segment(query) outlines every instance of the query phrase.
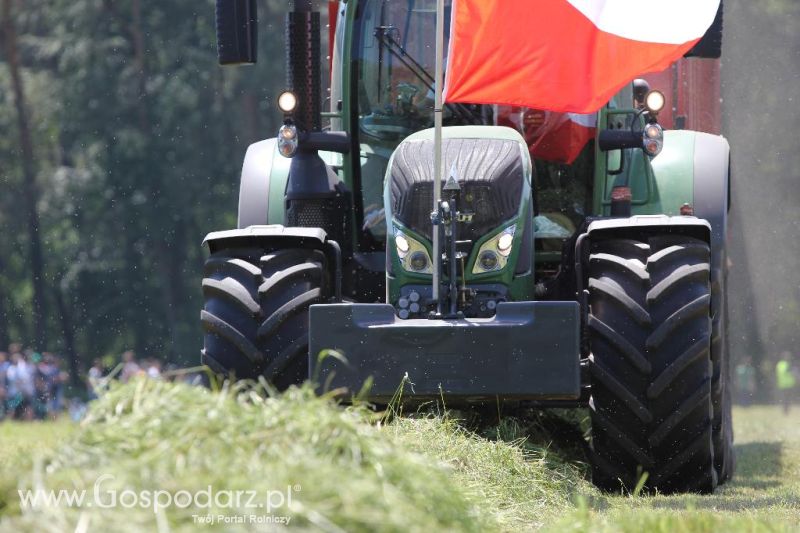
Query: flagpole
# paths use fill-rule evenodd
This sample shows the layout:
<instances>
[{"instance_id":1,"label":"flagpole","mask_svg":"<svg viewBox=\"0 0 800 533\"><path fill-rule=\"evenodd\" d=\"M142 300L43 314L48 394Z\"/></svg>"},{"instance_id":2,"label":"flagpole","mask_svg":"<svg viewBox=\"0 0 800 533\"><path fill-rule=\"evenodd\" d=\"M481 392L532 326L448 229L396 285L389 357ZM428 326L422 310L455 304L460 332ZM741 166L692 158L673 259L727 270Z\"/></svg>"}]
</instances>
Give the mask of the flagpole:
<instances>
[{"instance_id":1,"label":"flagpole","mask_svg":"<svg viewBox=\"0 0 800 533\"><path fill-rule=\"evenodd\" d=\"M442 169L442 103L444 47L444 0L437 0L436 23L435 97L434 112L434 167L433 200L433 213L438 213L441 191ZM432 297L437 303L438 308L441 268L441 257L439 231L438 226L433 226L432 237L433 252Z\"/></svg>"}]
</instances>

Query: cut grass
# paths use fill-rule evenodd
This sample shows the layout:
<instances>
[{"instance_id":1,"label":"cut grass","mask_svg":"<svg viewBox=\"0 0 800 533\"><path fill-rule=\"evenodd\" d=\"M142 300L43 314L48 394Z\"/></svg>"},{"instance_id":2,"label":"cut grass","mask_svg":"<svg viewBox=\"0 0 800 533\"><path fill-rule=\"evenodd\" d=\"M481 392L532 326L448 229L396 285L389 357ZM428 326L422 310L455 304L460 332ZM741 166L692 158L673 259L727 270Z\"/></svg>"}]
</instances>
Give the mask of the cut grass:
<instances>
[{"instance_id":1,"label":"cut grass","mask_svg":"<svg viewBox=\"0 0 800 533\"><path fill-rule=\"evenodd\" d=\"M776 408L762 407L738 410L735 415L739 469L734 482L714 496L633 497L601 495L586 480L579 454L567 446L556 447L543 424L506 419L478 436L451 417L425 415L397 418L387 423L363 408L342 408L304 388L271 398L257 388L226 388L219 392L165 382L143 381L114 388L95 403L79 428L67 422L43 424L0 423L0 531L87 531L194 530L201 527L192 515L244 517L244 524L205 523L204 530L273 530L281 525L249 523L251 516L290 516L290 527L329 531L512 531L537 529L570 531L792 531L800 522L800 416L796 413L784 420ZM152 506L121 506L111 508L58 506L34 509L21 507L17 488L86 489L90 501L99 478L101 502L109 503L112 491L155 491L224 494L228 491L254 491L255 501L231 505L225 500L184 508L173 505L154 512ZM279 492L293 497L270 512L247 505L265 503Z\"/></svg>"}]
</instances>

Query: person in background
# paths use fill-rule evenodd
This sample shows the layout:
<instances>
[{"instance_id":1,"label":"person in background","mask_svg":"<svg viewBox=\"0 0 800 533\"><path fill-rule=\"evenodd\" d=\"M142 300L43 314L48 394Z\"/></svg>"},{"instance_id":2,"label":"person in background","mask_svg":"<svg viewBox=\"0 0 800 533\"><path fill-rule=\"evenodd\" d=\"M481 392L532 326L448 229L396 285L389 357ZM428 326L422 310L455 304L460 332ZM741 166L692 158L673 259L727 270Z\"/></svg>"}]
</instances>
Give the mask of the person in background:
<instances>
[{"instance_id":1,"label":"person in background","mask_svg":"<svg viewBox=\"0 0 800 533\"><path fill-rule=\"evenodd\" d=\"M61 367L63 363L62 361L58 366L58 375L55 383L54 396L54 402L53 406L56 412L61 412L64 410L65 406L64 398L65 390L70 380L70 374Z\"/></svg>"},{"instance_id":2,"label":"person in background","mask_svg":"<svg viewBox=\"0 0 800 533\"><path fill-rule=\"evenodd\" d=\"M161 362L157 359L153 358L148 361L147 366L147 371L146 371L148 378L153 379L161 379Z\"/></svg>"},{"instance_id":3,"label":"person in background","mask_svg":"<svg viewBox=\"0 0 800 533\"><path fill-rule=\"evenodd\" d=\"M67 408L69 416L74 422L78 422L85 416L87 409L87 405L78 398L74 397L69 400Z\"/></svg>"},{"instance_id":4,"label":"person in background","mask_svg":"<svg viewBox=\"0 0 800 533\"><path fill-rule=\"evenodd\" d=\"M11 365L8 361L8 354L5 352L0 352L0 422L5 418L6 410L6 403L8 398L7 393L7 389L6 376L8 368Z\"/></svg>"},{"instance_id":5,"label":"person in background","mask_svg":"<svg viewBox=\"0 0 800 533\"><path fill-rule=\"evenodd\" d=\"M34 394L31 401L34 419L39 420L44 420L47 416L48 410L48 406L50 402L50 391L45 377L40 368L42 361L42 356L38 353L34 353L31 358L31 365L34 382Z\"/></svg>"},{"instance_id":6,"label":"person in background","mask_svg":"<svg viewBox=\"0 0 800 533\"><path fill-rule=\"evenodd\" d=\"M14 418L29 420L33 418L32 404L35 392L34 374L34 370L30 364L26 361L25 356L18 348L11 355L11 365L8 370L6 376L8 384L9 398L9 410L14 412Z\"/></svg>"},{"instance_id":7,"label":"person in background","mask_svg":"<svg viewBox=\"0 0 800 533\"><path fill-rule=\"evenodd\" d=\"M60 372L55 355L49 352L42 353L42 359L37 368L44 382L44 390L46 397L46 410L50 415L54 417L60 409L57 403L56 394L60 379Z\"/></svg>"},{"instance_id":8,"label":"person in background","mask_svg":"<svg viewBox=\"0 0 800 533\"><path fill-rule=\"evenodd\" d=\"M9 363L11 360L11 356L12 356L16 353L22 353L23 349L23 347L21 343L13 343L9 345L8 349L9 359Z\"/></svg>"},{"instance_id":9,"label":"person in background","mask_svg":"<svg viewBox=\"0 0 800 533\"><path fill-rule=\"evenodd\" d=\"M745 356L741 362L737 364L735 369L736 385L736 391L739 405L747 406L751 404L756 390L756 373L755 369L752 365L752 361L749 356Z\"/></svg>"},{"instance_id":10,"label":"person in background","mask_svg":"<svg viewBox=\"0 0 800 533\"><path fill-rule=\"evenodd\" d=\"M129 382L131 378L141 373L141 369L136 360L134 352L129 350L122 353L123 367L120 376L120 380L123 384Z\"/></svg>"},{"instance_id":11,"label":"person in background","mask_svg":"<svg viewBox=\"0 0 800 533\"><path fill-rule=\"evenodd\" d=\"M784 414L788 414L790 410L793 390L796 380L792 366L791 353L787 351L781 353L775 368L776 374L776 385L779 401L783 407Z\"/></svg>"},{"instance_id":12,"label":"person in background","mask_svg":"<svg viewBox=\"0 0 800 533\"><path fill-rule=\"evenodd\" d=\"M99 390L101 386L101 380L103 377L104 372L101 360L99 359L95 359L91 368L89 369L87 379L87 388L89 392L89 399L92 400L99 398Z\"/></svg>"}]
</instances>

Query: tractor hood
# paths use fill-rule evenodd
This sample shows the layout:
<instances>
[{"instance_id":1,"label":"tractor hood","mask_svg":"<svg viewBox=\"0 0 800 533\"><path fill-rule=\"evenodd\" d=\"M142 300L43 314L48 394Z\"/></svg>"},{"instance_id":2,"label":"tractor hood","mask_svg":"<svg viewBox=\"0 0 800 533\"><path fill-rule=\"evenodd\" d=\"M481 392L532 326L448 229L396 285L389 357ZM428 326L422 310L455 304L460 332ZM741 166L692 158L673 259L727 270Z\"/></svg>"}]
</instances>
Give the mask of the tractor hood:
<instances>
[{"instance_id":1,"label":"tractor hood","mask_svg":"<svg viewBox=\"0 0 800 533\"><path fill-rule=\"evenodd\" d=\"M531 163L526 144L520 134L509 128L489 126L465 126L443 128L442 152L444 169L443 183L453 172L461 188L458 200L459 210L474 213L471 221L459 223L459 238L476 241L505 222L517 216L525 189L530 189ZM386 178L387 207L399 223L427 239L431 239L430 213L433 205L434 157L433 129L428 129L407 137L395 151L388 167Z\"/></svg>"}]
</instances>

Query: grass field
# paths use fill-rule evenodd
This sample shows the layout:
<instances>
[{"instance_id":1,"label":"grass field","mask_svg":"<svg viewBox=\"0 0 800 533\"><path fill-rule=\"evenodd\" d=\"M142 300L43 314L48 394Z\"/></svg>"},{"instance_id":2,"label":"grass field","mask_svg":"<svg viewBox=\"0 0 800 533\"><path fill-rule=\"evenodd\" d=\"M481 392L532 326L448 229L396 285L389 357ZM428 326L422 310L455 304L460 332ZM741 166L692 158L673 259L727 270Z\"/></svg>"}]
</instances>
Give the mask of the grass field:
<instances>
[{"instance_id":1,"label":"grass field","mask_svg":"<svg viewBox=\"0 0 800 533\"><path fill-rule=\"evenodd\" d=\"M588 482L580 448L553 437L552 425L534 417L524 421L507 419L476 434L450 416L428 415L387 421L361 408L342 408L301 388L275 398L253 389L212 391L160 382L144 381L113 389L93 405L84 423L0 423L0 531L108 531L273 530L285 527L273 521L289 519L289 527L328 531L666 531L800 531L800 407L786 417L775 407L738 408L734 415L738 469L734 481L712 496L608 496L595 491ZM86 490L84 505L24 505L18 490Z\"/></svg>"}]
</instances>

